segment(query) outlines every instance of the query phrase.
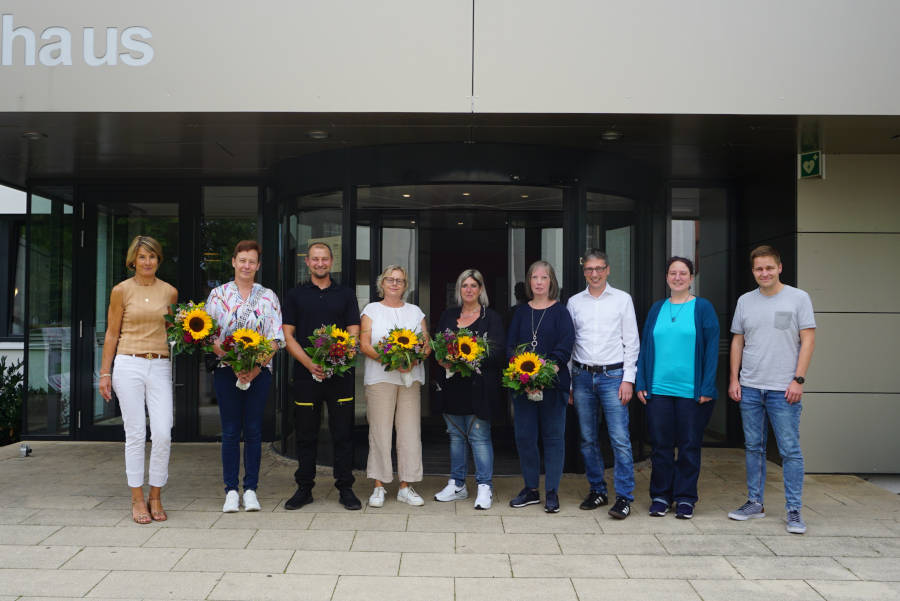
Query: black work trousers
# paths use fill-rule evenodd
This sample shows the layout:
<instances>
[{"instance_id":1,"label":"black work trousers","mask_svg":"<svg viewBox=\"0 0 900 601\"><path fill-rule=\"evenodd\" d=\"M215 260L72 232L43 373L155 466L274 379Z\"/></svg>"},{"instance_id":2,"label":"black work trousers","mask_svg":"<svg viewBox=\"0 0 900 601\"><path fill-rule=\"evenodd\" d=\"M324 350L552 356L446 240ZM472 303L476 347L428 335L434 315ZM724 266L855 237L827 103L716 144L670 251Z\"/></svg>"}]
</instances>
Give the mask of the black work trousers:
<instances>
[{"instance_id":1,"label":"black work trousers","mask_svg":"<svg viewBox=\"0 0 900 601\"><path fill-rule=\"evenodd\" d=\"M355 404L354 394L355 382L353 370L342 376L335 376L320 383L311 380L294 383L294 419L298 468L295 473L295 480L300 487L312 488L315 483L317 449L323 405L327 404L328 412L328 424L333 446L333 471L336 488L340 489L353 486L354 478L352 473L353 453L353 435Z\"/></svg>"}]
</instances>

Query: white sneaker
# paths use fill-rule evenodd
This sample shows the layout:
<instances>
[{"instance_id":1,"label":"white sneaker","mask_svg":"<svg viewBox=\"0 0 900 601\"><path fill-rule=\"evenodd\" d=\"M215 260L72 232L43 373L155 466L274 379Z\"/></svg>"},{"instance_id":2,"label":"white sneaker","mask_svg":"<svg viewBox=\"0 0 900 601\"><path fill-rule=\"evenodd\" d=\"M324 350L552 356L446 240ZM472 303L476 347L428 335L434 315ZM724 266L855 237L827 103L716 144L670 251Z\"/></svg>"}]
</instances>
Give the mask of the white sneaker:
<instances>
[{"instance_id":1,"label":"white sneaker","mask_svg":"<svg viewBox=\"0 0 900 601\"><path fill-rule=\"evenodd\" d=\"M254 490L248 490L250 489L244 491L243 498L243 503L245 510L249 512L260 511L260 505L256 494Z\"/></svg>"},{"instance_id":2,"label":"white sneaker","mask_svg":"<svg viewBox=\"0 0 900 601\"><path fill-rule=\"evenodd\" d=\"M492 502L492 487L488 484L479 484L478 486L477 495L474 508L478 510L486 510L491 508Z\"/></svg>"},{"instance_id":3,"label":"white sneaker","mask_svg":"<svg viewBox=\"0 0 900 601\"><path fill-rule=\"evenodd\" d=\"M373 492L369 498L368 503L369 507L378 508L383 506L385 498L385 490L383 486L379 486L374 488Z\"/></svg>"},{"instance_id":4,"label":"white sneaker","mask_svg":"<svg viewBox=\"0 0 900 601\"><path fill-rule=\"evenodd\" d=\"M222 509L223 513L233 513L239 511L239 496L237 490L229 490L226 496L225 502Z\"/></svg>"},{"instance_id":5,"label":"white sneaker","mask_svg":"<svg viewBox=\"0 0 900 601\"><path fill-rule=\"evenodd\" d=\"M410 485L399 489L397 496L397 501L407 503L412 506L420 506L424 505L424 500Z\"/></svg>"},{"instance_id":6,"label":"white sneaker","mask_svg":"<svg viewBox=\"0 0 900 601\"><path fill-rule=\"evenodd\" d=\"M454 479L450 479L444 489L434 495L434 500L441 502L446 502L465 499L469 496L467 490L465 483L460 487L456 485L456 481Z\"/></svg>"}]
</instances>

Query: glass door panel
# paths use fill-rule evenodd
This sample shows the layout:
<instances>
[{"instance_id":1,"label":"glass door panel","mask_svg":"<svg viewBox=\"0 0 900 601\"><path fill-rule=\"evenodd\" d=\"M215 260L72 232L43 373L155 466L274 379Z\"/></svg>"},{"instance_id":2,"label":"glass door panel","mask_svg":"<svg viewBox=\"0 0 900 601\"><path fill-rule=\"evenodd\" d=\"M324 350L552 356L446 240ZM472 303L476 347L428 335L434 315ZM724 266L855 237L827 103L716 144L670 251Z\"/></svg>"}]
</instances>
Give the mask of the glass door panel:
<instances>
[{"instance_id":1,"label":"glass door panel","mask_svg":"<svg viewBox=\"0 0 900 601\"><path fill-rule=\"evenodd\" d=\"M587 249L596 248L605 252L609 259L609 270L608 282L614 287L634 295L634 249L633 244L636 219L635 202L629 198L613 195L589 192L587 196L587 210L586 235ZM578 284L583 287L584 282Z\"/></svg>"},{"instance_id":2,"label":"glass door panel","mask_svg":"<svg viewBox=\"0 0 900 601\"><path fill-rule=\"evenodd\" d=\"M122 422L117 400L113 392L113 401L106 403L99 393L99 374L108 322L108 306L111 290L118 283L132 276L133 272L126 267L125 260L128 249L135 236L142 235L153 237L161 244L164 258L157 271L157 277L177 287L177 270L179 254L178 233L178 203L164 203L122 202L97 204L96 209L96 237L94 303L95 325L93 339L89 341L92 360L91 373L91 403L87 421L82 423L82 428L121 428Z\"/></svg>"},{"instance_id":3,"label":"glass door panel","mask_svg":"<svg viewBox=\"0 0 900 601\"><path fill-rule=\"evenodd\" d=\"M234 247L242 239L258 240L259 189L254 186L205 186L202 192L202 215L200 229L200 255L197 259L200 273L200 288L194 301L204 302L215 287L234 279L234 271L231 260ZM221 426L215 394L212 374L206 370L204 362L198 360L198 416L198 434L201 439L220 438ZM188 300L182 295L182 300Z\"/></svg>"},{"instance_id":4,"label":"glass door panel","mask_svg":"<svg viewBox=\"0 0 900 601\"><path fill-rule=\"evenodd\" d=\"M27 393L25 434L30 435L68 435L71 427L72 365L73 232L74 212L72 203L47 196L32 194L30 200L29 223L30 248L28 259L28 355L26 381Z\"/></svg>"}]
</instances>

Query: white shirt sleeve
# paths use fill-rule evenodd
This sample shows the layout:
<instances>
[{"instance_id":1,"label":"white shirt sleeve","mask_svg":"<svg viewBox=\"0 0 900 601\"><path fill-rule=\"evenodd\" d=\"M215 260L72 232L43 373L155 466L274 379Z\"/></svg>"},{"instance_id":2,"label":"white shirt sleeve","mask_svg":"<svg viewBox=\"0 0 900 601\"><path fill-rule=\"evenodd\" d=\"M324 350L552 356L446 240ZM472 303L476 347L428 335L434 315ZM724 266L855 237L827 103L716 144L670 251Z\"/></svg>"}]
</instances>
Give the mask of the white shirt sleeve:
<instances>
[{"instance_id":1,"label":"white shirt sleeve","mask_svg":"<svg viewBox=\"0 0 900 601\"><path fill-rule=\"evenodd\" d=\"M623 380L634 384L636 377L636 365L640 349L640 341L633 301L630 295L628 295L624 314L622 317L622 337L624 352Z\"/></svg>"}]
</instances>

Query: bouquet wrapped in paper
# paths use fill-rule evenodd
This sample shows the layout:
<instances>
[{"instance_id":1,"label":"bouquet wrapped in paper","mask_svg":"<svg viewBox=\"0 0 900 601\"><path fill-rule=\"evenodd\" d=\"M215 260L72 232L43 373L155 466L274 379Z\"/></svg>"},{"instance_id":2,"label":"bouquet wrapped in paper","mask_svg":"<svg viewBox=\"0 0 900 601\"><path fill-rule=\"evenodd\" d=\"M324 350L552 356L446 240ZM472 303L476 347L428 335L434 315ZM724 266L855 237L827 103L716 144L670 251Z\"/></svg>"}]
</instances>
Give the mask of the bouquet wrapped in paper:
<instances>
[{"instance_id":1,"label":"bouquet wrapped in paper","mask_svg":"<svg viewBox=\"0 0 900 601\"><path fill-rule=\"evenodd\" d=\"M331 325L323 325L315 330L308 339L312 346L304 347L304 351L309 355L313 363L323 368L325 379L335 376L342 376L354 366L359 350L359 345L357 339L332 323ZM315 380L320 382L323 380L314 375Z\"/></svg>"},{"instance_id":2,"label":"bouquet wrapped in paper","mask_svg":"<svg viewBox=\"0 0 900 601\"><path fill-rule=\"evenodd\" d=\"M250 371L258 365L266 365L276 349L273 340L266 338L253 330L242 328L237 330L231 335L226 337L222 343L222 349L226 352L219 360L221 364L228 365L237 373ZM247 390L251 384L237 381L235 386L242 390Z\"/></svg>"},{"instance_id":3,"label":"bouquet wrapped in paper","mask_svg":"<svg viewBox=\"0 0 900 601\"><path fill-rule=\"evenodd\" d=\"M543 401L543 389L553 386L557 380L557 371L555 362L533 352L525 350L526 345L522 345L516 350L516 354L510 359L508 366L503 370L501 383L504 387L509 388L516 392L526 392L528 399L532 401Z\"/></svg>"},{"instance_id":4,"label":"bouquet wrapped in paper","mask_svg":"<svg viewBox=\"0 0 900 601\"><path fill-rule=\"evenodd\" d=\"M216 321L205 311L203 302L197 303L190 301L186 303L171 305L171 312L164 315L166 323L167 341L171 351L171 355L190 354L198 350L205 352L212 352L213 345L220 331Z\"/></svg>"},{"instance_id":5,"label":"bouquet wrapped in paper","mask_svg":"<svg viewBox=\"0 0 900 601\"><path fill-rule=\"evenodd\" d=\"M464 377L471 377L474 373L481 374L481 364L489 352L489 346L486 334L480 338L467 328L461 328L455 332L449 329L436 334L431 341L431 346L436 358L441 363L450 365L445 367L447 379L457 373Z\"/></svg>"},{"instance_id":6,"label":"bouquet wrapped in paper","mask_svg":"<svg viewBox=\"0 0 900 601\"><path fill-rule=\"evenodd\" d=\"M385 371L399 370L409 370L417 362L424 360L426 356L426 347L421 334L404 328L394 328L374 346ZM405 371L400 374L404 386L411 386L413 380L411 372Z\"/></svg>"}]
</instances>

